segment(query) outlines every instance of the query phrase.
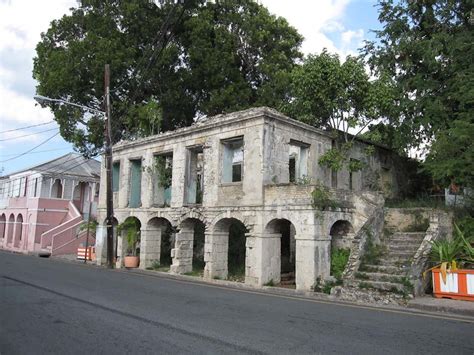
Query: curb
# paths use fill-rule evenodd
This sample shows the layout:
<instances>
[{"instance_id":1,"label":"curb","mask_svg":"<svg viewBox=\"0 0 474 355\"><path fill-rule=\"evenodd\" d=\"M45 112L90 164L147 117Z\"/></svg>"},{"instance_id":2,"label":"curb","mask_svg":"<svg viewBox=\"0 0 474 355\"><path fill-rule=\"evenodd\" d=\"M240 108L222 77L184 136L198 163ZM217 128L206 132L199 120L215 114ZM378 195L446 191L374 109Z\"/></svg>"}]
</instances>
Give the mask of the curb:
<instances>
[{"instance_id":1,"label":"curb","mask_svg":"<svg viewBox=\"0 0 474 355\"><path fill-rule=\"evenodd\" d=\"M425 311L433 313L440 313L448 315L460 315L467 318L470 317L474 318L474 307L471 309L466 308L462 308L450 307L442 305L435 305L415 303L408 303L407 308L410 309ZM467 302L469 301L464 301Z\"/></svg>"}]
</instances>

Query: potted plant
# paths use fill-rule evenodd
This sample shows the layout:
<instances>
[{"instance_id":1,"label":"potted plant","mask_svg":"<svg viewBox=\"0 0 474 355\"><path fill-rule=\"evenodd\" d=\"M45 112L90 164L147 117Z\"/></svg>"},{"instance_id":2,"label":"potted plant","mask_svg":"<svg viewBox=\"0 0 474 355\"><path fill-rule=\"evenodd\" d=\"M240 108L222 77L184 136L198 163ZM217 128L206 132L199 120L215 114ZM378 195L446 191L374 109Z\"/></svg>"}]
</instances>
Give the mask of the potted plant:
<instances>
[{"instance_id":1,"label":"potted plant","mask_svg":"<svg viewBox=\"0 0 474 355\"><path fill-rule=\"evenodd\" d=\"M472 236L466 237L455 223L455 231L456 237L452 240L442 240L432 242L432 248L430 258L436 265L426 271L432 271L433 285L433 293L436 298L447 298L474 301L474 270L472 267L474 264L474 249L472 246Z\"/></svg>"},{"instance_id":2,"label":"potted plant","mask_svg":"<svg viewBox=\"0 0 474 355\"><path fill-rule=\"evenodd\" d=\"M126 254L124 258L124 266L127 268L137 268L139 264L139 257L137 251L138 250L137 246L139 242L140 236L140 228L136 219L132 218L128 218L128 219L118 226L118 232L122 234L122 238L126 238L127 245Z\"/></svg>"}]
</instances>

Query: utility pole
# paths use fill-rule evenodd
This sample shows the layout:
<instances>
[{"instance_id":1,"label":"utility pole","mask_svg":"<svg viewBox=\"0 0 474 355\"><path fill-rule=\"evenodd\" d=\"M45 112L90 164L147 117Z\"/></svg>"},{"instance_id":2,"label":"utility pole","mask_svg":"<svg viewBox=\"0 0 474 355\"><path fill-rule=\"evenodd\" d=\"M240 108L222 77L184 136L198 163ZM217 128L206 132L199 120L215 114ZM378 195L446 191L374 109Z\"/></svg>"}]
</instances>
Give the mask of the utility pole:
<instances>
[{"instance_id":1,"label":"utility pole","mask_svg":"<svg viewBox=\"0 0 474 355\"><path fill-rule=\"evenodd\" d=\"M105 85L105 101L106 109L105 107L106 116L105 139L106 143L105 152L106 180L106 210L107 218L106 216L107 224L107 265L110 269L114 267L113 262L114 262L113 243L114 236L113 227L113 203L112 180L112 138L111 133L112 129L110 111L110 69L109 64L106 64L104 77Z\"/></svg>"}]
</instances>

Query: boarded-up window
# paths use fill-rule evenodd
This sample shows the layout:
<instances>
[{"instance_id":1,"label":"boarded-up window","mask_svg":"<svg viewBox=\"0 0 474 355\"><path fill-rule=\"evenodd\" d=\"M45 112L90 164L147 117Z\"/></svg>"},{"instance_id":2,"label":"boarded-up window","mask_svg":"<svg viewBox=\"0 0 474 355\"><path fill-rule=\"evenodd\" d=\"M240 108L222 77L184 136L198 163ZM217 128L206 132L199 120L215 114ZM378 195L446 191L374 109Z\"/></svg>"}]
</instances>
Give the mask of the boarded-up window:
<instances>
[{"instance_id":1,"label":"boarded-up window","mask_svg":"<svg viewBox=\"0 0 474 355\"><path fill-rule=\"evenodd\" d=\"M120 175L120 162L114 162L112 166L112 188L113 192L115 192L119 191Z\"/></svg>"},{"instance_id":2,"label":"boarded-up window","mask_svg":"<svg viewBox=\"0 0 474 355\"><path fill-rule=\"evenodd\" d=\"M130 190L129 207L136 208L141 206L141 187L142 165L141 160L136 160L131 160L130 183Z\"/></svg>"}]
</instances>

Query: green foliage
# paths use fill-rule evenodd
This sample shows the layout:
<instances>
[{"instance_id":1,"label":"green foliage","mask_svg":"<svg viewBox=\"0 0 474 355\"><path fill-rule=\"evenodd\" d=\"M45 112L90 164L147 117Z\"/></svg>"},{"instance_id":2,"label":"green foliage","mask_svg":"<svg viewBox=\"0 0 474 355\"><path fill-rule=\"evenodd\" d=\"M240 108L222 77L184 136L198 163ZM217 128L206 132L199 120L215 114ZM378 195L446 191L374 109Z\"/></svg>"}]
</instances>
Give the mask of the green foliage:
<instances>
[{"instance_id":1,"label":"green foliage","mask_svg":"<svg viewBox=\"0 0 474 355\"><path fill-rule=\"evenodd\" d=\"M158 184L165 189L171 186L172 182L172 168L171 161L167 161L167 157L162 155L154 157L154 161L152 167L147 167L146 169L148 172L150 174L158 180Z\"/></svg>"},{"instance_id":2,"label":"green foliage","mask_svg":"<svg viewBox=\"0 0 474 355\"><path fill-rule=\"evenodd\" d=\"M329 168L333 170L338 171L342 169L347 158L347 151L342 149L332 148L324 153L324 154L319 157L318 163L322 166Z\"/></svg>"},{"instance_id":3,"label":"green foliage","mask_svg":"<svg viewBox=\"0 0 474 355\"><path fill-rule=\"evenodd\" d=\"M339 249L335 249L331 250L331 275L340 280L347 264L350 254L350 249L340 248Z\"/></svg>"},{"instance_id":4,"label":"green foliage","mask_svg":"<svg viewBox=\"0 0 474 355\"><path fill-rule=\"evenodd\" d=\"M453 121L472 122L472 115L474 91L474 68L471 61L474 56L474 32L472 28L472 0L413 1L407 0L396 1L378 0L379 18L383 28L376 32L376 39L366 43L363 51L374 74L387 76L393 84L395 97L391 104L392 108L387 116L396 136L397 146L404 148L417 147L438 136L441 131L452 128Z\"/></svg>"},{"instance_id":5,"label":"green foliage","mask_svg":"<svg viewBox=\"0 0 474 355\"><path fill-rule=\"evenodd\" d=\"M42 35L36 47L33 75L38 82L37 93L48 97L64 99L93 108L102 109L104 64L110 63L113 136L114 142L124 139L131 139L190 125L196 116L211 115L262 105L277 107L286 96L290 73L300 56L299 48L303 38L283 19L271 15L266 8L252 0L232 0L215 2L186 1L182 4L166 1L112 1L83 0L67 15L52 22ZM99 116L84 119L84 113L70 106L48 103L60 127L61 135L81 152L91 155L101 151L103 143L103 117Z\"/></svg>"},{"instance_id":6,"label":"green foliage","mask_svg":"<svg viewBox=\"0 0 474 355\"><path fill-rule=\"evenodd\" d=\"M80 225L79 230L81 231L89 229L91 232L95 233L98 224L97 220L93 219L91 219L91 220Z\"/></svg>"},{"instance_id":7,"label":"green foliage","mask_svg":"<svg viewBox=\"0 0 474 355\"><path fill-rule=\"evenodd\" d=\"M436 139L432 145L430 152L424 164L425 168L430 172L435 180L447 186L454 184L466 187L474 188L474 146L473 142L474 132L474 121L467 121L457 120L450 123L450 128L441 131L436 135Z\"/></svg>"},{"instance_id":8,"label":"green foliage","mask_svg":"<svg viewBox=\"0 0 474 355\"><path fill-rule=\"evenodd\" d=\"M330 208L334 209L340 206L332 197L332 194L328 187L325 186L320 183L317 183L313 190L311 194L312 201L311 202L313 208L320 210L326 210Z\"/></svg>"},{"instance_id":9,"label":"green foliage","mask_svg":"<svg viewBox=\"0 0 474 355\"><path fill-rule=\"evenodd\" d=\"M125 233L127 244L127 255L136 256L137 252L137 244L140 239L140 223L138 219L134 218L127 218L124 222L118 225L117 232L122 234Z\"/></svg>"},{"instance_id":10,"label":"green foliage","mask_svg":"<svg viewBox=\"0 0 474 355\"><path fill-rule=\"evenodd\" d=\"M310 55L305 58L302 65L294 68L291 74L291 81L289 99L286 103L282 105L281 110L290 116L316 127L335 129L343 130L345 143L352 140L349 135L349 129L358 127L359 132L370 123L383 116L383 108L387 106L386 102L390 100L390 89L386 84L385 78L370 80L365 70L363 62L355 57L348 56L342 64L337 54L331 54L324 50L320 55Z\"/></svg>"},{"instance_id":11,"label":"green foliage","mask_svg":"<svg viewBox=\"0 0 474 355\"><path fill-rule=\"evenodd\" d=\"M367 230L367 238L365 246L365 250L361 260L361 264L364 265L377 265L380 263L380 259L384 254L385 251L383 247L374 243L373 236L371 232Z\"/></svg>"},{"instance_id":12,"label":"green foliage","mask_svg":"<svg viewBox=\"0 0 474 355\"><path fill-rule=\"evenodd\" d=\"M272 278L271 280L264 284L264 286L268 286L271 287L275 286L275 284Z\"/></svg>"}]
</instances>

